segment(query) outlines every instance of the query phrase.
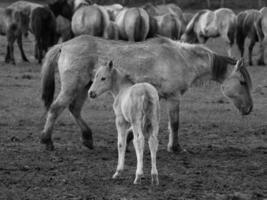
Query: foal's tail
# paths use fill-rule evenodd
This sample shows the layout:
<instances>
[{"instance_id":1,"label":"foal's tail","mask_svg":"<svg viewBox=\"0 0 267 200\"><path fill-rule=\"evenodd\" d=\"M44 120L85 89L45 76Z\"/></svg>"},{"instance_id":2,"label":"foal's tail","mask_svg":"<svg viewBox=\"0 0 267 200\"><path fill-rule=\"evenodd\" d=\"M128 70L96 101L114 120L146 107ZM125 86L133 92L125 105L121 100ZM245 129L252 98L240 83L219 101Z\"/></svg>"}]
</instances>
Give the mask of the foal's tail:
<instances>
[{"instance_id":1,"label":"foal's tail","mask_svg":"<svg viewBox=\"0 0 267 200\"><path fill-rule=\"evenodd\" d=\"M56 68L58 64L57 62L60 55L61 49L61 44L57 45L56 45L49 50L46 55L45 58L44 62L42 66L41 77L41 85L42 97L41 97L44 103L46 110L48 110L53 101L53 99L55 88L55 74L54 76L55 70L55 66Z\"/></svg>"},{"instance_id":2,"label":"foal's tail","mask_svg":"<svg viewBox=\"0 0 267 200\"><path fill-rule=\"evenodd\" d=\"M154 117L155 111L155 106L159 107L157 106L153 100L153 97L148 94L147 92L147 95L142 96L143 107L142 110L142 118L141 127L143 134L146 134L151 135L153 131L153 120L155 120L155 115ZM156 117L159 118L159 116Z\"/></svg>"}]
</instances>

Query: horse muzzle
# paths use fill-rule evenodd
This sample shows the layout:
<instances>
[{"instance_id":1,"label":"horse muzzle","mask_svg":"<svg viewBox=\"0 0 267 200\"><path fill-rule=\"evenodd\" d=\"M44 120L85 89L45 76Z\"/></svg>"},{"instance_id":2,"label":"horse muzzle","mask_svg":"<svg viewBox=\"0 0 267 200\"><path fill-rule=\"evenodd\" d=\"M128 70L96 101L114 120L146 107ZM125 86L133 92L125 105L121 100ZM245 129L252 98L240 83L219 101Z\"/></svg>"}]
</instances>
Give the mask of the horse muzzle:
<instances>
[{"instance_id":1,"label":"horse muzzle","mask_svg":"<svg viewBox=\"0 0 267 200\"><path fill-rule=\"evenodd\" d=\"M90 98L94 99L95 97L96 99L97 94L95 93L97 92L91 91L89 93Z\"/></svg>"}]
</instances>

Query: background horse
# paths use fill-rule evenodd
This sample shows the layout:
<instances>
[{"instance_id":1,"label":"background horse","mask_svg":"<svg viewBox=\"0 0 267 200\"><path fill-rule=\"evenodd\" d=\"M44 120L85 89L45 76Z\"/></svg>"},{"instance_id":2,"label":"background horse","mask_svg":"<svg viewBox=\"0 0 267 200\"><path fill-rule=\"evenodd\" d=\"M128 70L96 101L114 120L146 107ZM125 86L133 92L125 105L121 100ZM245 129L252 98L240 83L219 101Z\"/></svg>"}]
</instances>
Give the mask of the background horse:
<instances>
[{"instance_id":1,"label":"background horse","mask_svg":"<svg viewBox=\"0 0 267 200\"><path fill-rule=\"evenodd\" d=\"M2 35L6 35L7 41L7 49L5 61L7 63L12 62L10 63L15 64L14 54L13 50L14 48L13 46L15 41L17 40L17 42L23 61L28 61L28 60L24 52L22 44L22 35L27 35L29 25L29 21L28 16L23 13L24 12L14 10L9 8L3 9L5 8L0 8L0 34Z\"/></svg>"},{"instance_id":2,"label":"background horse","mask_svg":"<svg viewBox=\"0 0 267 200\"><path fill-rule=\"evenodd\" d=\"M180 20L177 16L173 14L168 13L166 14L155 16L151 16L150 19L151 20L150 25L151 30L149 30L149 35L150 37L154 37L158 35L164 36L175 40L181 39L180 38L184 32L185 28L184 22ZM156 20L154 24L152 20ZM152 26L156 26L157 27L152 27Z\"/></svg>"},{"instance_id":3,"label":"background horse","mask_svg":"<svg viewBox=\"0 0 267 200\"><path fill-rule=\"evenodd\" d=\"M158 172L156 166L156 155L158 147L158 139L157 139L159 128L159 120L160 116L159 109L159 97L156 89L150 83L143 83L133 84L127 77L114 67L111 60L106 66L101 65L97 71L92 85L88 93L91 98L95 98L107 91L111 91L113 95L114 99L113 109L116 116L116 124L118 135L118 163L116 171L112 178L117 178L121 176L121 174L124 169L124 164L126 147L127 131L130 127L133 131L134 137L134 143L137 159L137 166L134 184L140 184L143 173L144 136L149 136L149 146L151 157L151 183L157 185L159 184L158 177Z\"/></svg>"},{"instance_id":4,"label":"background horse","mask_svg":"<svg viewBox=\"0 0 267 200\"><path fill-rule=\"evenodd\" d=\"M107 11L101 6L96 5L93 5L89 6L83 6L78 9L74 14L72 18L71 24L72 30L75 36L83 34L88 34L94 36L103 36L106 29L110 22L109 15Z\"/></svg>"},{"instance_id":5,"label":"background horse","mask_svg":"<svg viewBox=\"0 0 267 200\"><path fill-rule=\"evenodd\" d=\"M168 151L181 151L182 149L178 141L179 117L179 108L181 95L185 93L196 81L200 80L205 81L207 78L218 82L222 85L222 93L230 99L241 114L246 115L252 111L253 103L251 96L251 91L252 83L248 72L241 61L237 63L234 59L216 54L202 45L192 45L178 42L165 38L155 38L142 42L130 44L126 42L109 40L104 39L87 35L83 35L75 38L65 43L55 46L47 53L45 61L42 67L42 97L45 106L48 111L46 122L41 137L41 142L45 144L48 150L52 150L54 146L51 138L54 124L58 117L67 106L74 117L82 132L83 142L88 148L93 148L92 132L82 118L80 113L83 105L87 97L87 92L92 82L94 69L97 62L108 59L112 60L119 70L126 74L133 83L144 82L151 83L159 91L159 96L167 101L170 131L168 147ZM54 75L56 66L58 66L61 83L61 89L55 101L53 99L55 84L55 79Z\"/></svg>"},{"instance_id":6,"label":"background horse","mask_svg":"<svg viewBox=\"0 0 267 200\"><path fill-rule=\"evenodd\" d=\"M244 56L244 47L245 39L248 37L250 39L250 43L248 48L249 50L249 64L253 66L252 59L252 54L253 48L256 42L258 42L262 43L263 39L264 39L264 35L262 31L262 14L258 10L250 9L252 10L248 10L240 12L237 17L238 22L236 38L237 44L238 47L242 57ZM260 56L258 60L258 65L264 65L264 53L263 49L260 49Z\"/></svg>"},{"instance_id":7,"label":"background horse","mask_svg":"<svg viewBox=\"0 0 267 200\"><path fill-rule=\"evenodd\" d=\"M184 35L182 37L182 41L193 43L204 43L211 37L218 37L218 36L222 37L228 46L228 54L230 57L232 53L231 50L235 40L236 27L237 25L236 16L232 10L225 8L221 8L214 11L206 10L202 10L195 14L194 16L188 24L185 31Z\"/></svg>"},{"instance_id":8,"label":"background horse","mask_svg":"<svg viewBox=\"0 0 267 200\"><path fill-rule=\"evenodd\" d=\"M57 26L56 27L56 31L58 35L59 38L62 38L62 42L66 41L72 38L73 38L73 34L71 28L71 24L70 20L69 20L66 18L60 15L58 17L57 15L56 22Z\"/></svg>"},{"instance_id":9,"label":"background horse","mask_svg":"<svg viewBox=\"0 0 267 200\"><path fill-rule=\"evenodd\" d=\"M31 16L31 25L32 33L34 34L36 43L35 44L35 56L39 63L41 63L43 56L43 52L47 52L48 48L52 46L57 43L58 40L56 30L56 20L54 15L51 10L47 7L39 7L35 9L34 9Z\"/></svg>"},{"instance_id":10,"label":"background horse","mask_svg":"<svg viewBox=\"0 0 267 200\"><path fill-rule=\"evenodd\" d=\"M72 19L73 11L73 4L72 0L71 2L67 0L53 0L48 3L48 6L52 11L56 18L57 17L60 15L70 20Z\"/></svg>"},{"instance_id":11,"label":"background horse","mask_svg":"<svg viewBox=\"0 0 267 200\"><path fill-rule=\"evenodd\" d=\"M115 25L116 23L119 29L119 35L120 39L131 41L142 41L146 39L149 31L149 17L146 11L142 8L139 8L136 7L132 8L124 8L118 11L114 17Z\"/></svg>"}]
</instances>

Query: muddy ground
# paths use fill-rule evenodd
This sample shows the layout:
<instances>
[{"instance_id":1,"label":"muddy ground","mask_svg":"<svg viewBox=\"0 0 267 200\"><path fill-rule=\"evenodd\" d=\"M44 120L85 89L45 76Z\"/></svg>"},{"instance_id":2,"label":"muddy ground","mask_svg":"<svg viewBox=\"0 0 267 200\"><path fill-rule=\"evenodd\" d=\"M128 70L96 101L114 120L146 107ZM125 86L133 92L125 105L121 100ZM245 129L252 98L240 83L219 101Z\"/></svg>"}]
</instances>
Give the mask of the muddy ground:
<instances>
[{"instance_id":1,"label":"muddy ground","mask_svg":"<svg viewBox=\"0 0 267 200\"><path fill-rule=\"evenodd\" d=\"M242 117L221 93L217 83L209 83L202 86L193 88L185 94L182 100L181 113L180 143L188 152L184 154L173 154L166 151L168 137L166 107L165 102L161 102L162 109L159 139L158 166L160 185L156 187L150 186L150 161L148 148L146 148L144 165L145 177L141 185L133 185L134 175L136 167L136 159L133 146L129 147L132 151L126 155L126 169L121 179L112 181L111 177L115 170L117 162L116 133L112 108L112 97L107 94L96 100L87 100L83 110L83 116L94 132L94 150L89 150L81 145L79 131L70 114L66 111L62 114L55 127L53 136L56 148L54 152L47 152L39 142L39 136L44 124L44 111L40 97L40 67L33 58L33 38L24 39L24 47L31 63L23 63L20 58L17 47L15 47L16 66L8 65L3 62L5 53L5 38L1 36L0 45L0 171L0 199L29 199L33 200L44 199L69 199L73 200L84 199L90 200L97 199L109 200L114 199L130 200L135 199L189 200L260 199L267 198L267 67L249 66L254 85L253 91L254 109L250 116ZM225 44L220 40L211 40L208 45L217 52L226 53ZM259 52L257 47L254 52ZM235 51L236 56L240 55Z\"/></svg>"}]
</instances>

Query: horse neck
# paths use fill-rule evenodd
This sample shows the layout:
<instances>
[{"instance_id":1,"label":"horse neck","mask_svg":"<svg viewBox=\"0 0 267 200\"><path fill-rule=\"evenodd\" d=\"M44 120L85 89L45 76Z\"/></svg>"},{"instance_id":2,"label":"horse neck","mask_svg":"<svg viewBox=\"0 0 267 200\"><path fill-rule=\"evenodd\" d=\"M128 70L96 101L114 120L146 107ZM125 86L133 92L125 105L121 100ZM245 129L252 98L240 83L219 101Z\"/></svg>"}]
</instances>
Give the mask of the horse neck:
<instances>
[{"instance_id":1,"label":"horse neck","mask_svg":"<svg viewBox=\"0 0 267 200\"><path fill-rule=\"evenodd\" d=\"M111 92L114 98L124 91L126 90L134 84L126 77L127 76L121 74L117 69L113 69L112 76L112 83Z\"/></svg>"}]
</instances>

